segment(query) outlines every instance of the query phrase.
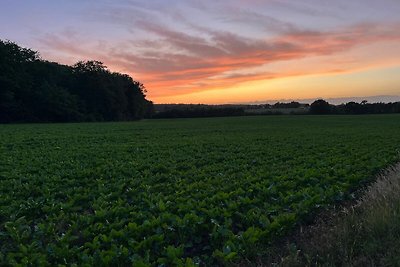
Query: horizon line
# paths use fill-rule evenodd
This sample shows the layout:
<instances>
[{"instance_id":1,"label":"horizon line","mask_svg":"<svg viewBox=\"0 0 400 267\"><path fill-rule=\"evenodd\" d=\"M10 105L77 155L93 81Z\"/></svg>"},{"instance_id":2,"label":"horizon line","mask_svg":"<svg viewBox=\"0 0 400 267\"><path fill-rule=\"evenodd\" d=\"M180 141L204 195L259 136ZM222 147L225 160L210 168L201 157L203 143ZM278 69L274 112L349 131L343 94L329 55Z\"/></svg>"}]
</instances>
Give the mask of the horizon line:
<instances>
[{"instance_id":1,"label":"horizon line","mask_svg":"<svg viewBox=\"0 0 400 267\"><path fill-rule=\"evenodd\" d=\"M359 101L360 102L365 100L371 103L381 103L400 102L400 95L375 95L373 96L365 96L343 97L331 97L325 98L327 97L305 98L289 98L266 100L262 100L243 102L237 102L215 103L210 104L206 103L202 103L198 102L186 103L177 102L173 103L154 103L154 105L208 105L212 106L223 105L257 105L268 104L283 103L298 102L304 104L310 104L317 100L322 99L332 104L338 105L343 104L350 102L355 102Z\"/></svg>"}]
</instances>

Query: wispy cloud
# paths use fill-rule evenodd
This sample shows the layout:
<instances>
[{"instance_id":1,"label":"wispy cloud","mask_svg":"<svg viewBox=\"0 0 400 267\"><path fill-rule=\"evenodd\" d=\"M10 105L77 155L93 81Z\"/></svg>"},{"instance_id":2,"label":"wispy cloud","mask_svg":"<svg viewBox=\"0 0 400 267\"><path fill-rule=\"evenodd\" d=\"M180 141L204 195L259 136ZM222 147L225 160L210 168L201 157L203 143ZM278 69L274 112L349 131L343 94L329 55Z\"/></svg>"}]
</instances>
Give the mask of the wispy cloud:
<instances>
[{"instance_id":1,"label":"wispy cloud","mask_svg":"<svg viewBox=\"0 0 400 267\"><path fill-rule=\"evenodd\" d=\"M168 12L168 5L163 1L148 2L138 1L123 1L120 5L94 9L88 20L101 20L105 23L113 23L126 29L126 38L105 42L106 36L95 44L86 41L83 35L75 34L68 38L65 34L50 33L37 38L43 46L52 51L73 55L77 58L88 57L101 60L112 67L132 74L146 84L151 95L158 96L192 92L223 86L227 87L250 80L260 80L271 79L294 75L301 75L302 71L271 72L270 70L251 70L255 68L262 68L272 64L306 58L340 54L372 43L389 42L400 42L400 23L392 22L364 22L324 29L316 27L311 28L247 8L240 8L239 1L234 1L232 5L223 5L218 1L210 7L202 1L190 1L185 5L200 12L208 11L207 16L212 17L218 23L236 25L240 30L240 25L257 29L256 33L237 32L219 27L211 27L209 23L195 23L193 18L183 12L181 7L175 3L177 7L174 11ZM309 5L291 4L287 1L270 1L274 4L283 7L290 5L292 10L301 10L302 15L319 10ZM344 71L332 65L326 72ZM265 1L252 0L253 5L264 5ZM214 7L220 12L215 12Z\"/></svg>"},{"instance_id":2,"label":"wispy cloud","mask_svg":"<svg viewBox=\"0 0 400 267\"><path fill-rule=\"evenodd\" d=\"M56 50L79 56L88 56L98 58L114 65L122 66L126 71L130 71L145 79L149 88L155 92L160 89L161 94L176 93L176 88L187 90L204 90L206 86L213 87L220 82L214 77L221 77L224 85L229 85L246 79L232 79L231 72L278 62L313 56L327 55L349 50L357 46L383 41L400 40L399 25L382 25L362 24L331 32L295 31L270 39L251 39L233 33L208 31L208 39L172 30L165 26L142 21L140 21L137 26L159 37L156 41L145 40L134 42L132 46L127 49L109 48L103 47L99 50L86 47L77 41L55 35L46 35L41 39L41 43ZM266 79L271 78L271 73L259 73L248 78ZM135 53L135 47L143 47L146 51L139 53ZM196 83L201 82L204 86L199 88ZM246 78L245 74L235 77ZM272 78L281 76L276 73Z\"/></svg>"}]
</instances>

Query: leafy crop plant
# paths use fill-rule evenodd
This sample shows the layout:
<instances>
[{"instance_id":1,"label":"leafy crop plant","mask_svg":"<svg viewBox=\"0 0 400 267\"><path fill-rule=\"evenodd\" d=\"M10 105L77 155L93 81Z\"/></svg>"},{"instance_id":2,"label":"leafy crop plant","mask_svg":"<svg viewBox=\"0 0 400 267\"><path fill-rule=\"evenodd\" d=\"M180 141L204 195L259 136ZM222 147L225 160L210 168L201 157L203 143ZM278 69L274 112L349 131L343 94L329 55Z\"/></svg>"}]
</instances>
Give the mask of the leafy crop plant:
<instances>
[{"instance_id":1,"label":"leafy crop plant","mask_svg":"<svg viewBox=\"0 0 400 267\"><path fill-rule=\"evenodd\" d=\"M369 182L379 170L398 160L398 152L400 145L400 115L372 115L363 116L270 116L200 119L150 120L128 123L36 124L0 125L0 265L45 266L65 265L86 266L183 266L227 264L243 257L250 258L261 252L260 248L287 234L297 223L308 220L321 208L350 197L354 190Z\"/></svg>"}]
</instances>

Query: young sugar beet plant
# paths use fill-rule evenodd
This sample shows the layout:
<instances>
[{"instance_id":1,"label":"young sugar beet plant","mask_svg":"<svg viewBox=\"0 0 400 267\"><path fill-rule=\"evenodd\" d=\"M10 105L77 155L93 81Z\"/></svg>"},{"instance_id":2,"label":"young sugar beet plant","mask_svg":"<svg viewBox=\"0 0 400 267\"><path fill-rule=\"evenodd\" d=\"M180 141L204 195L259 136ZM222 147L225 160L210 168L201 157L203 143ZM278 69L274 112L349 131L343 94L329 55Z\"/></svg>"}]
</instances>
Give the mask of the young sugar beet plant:
<instances>
[{"instance_id":1,"label":"young sugar beet plant","mask_svg":"<svg viewBox=\"0 0 400 267\"><path fill-rule=\"evenodd\" d=\"M377 172L398 160L400 120L397 115L376 116L297 116L216 118L206 119L149 120L121 123L40 124L0 125L0 266L200 266L231 265L245 258L251 261L263 254L265 247L289 233L297 224L309 221L320 209L350 198L353 191L369 183Z\"/></svg>"}]
</instances>

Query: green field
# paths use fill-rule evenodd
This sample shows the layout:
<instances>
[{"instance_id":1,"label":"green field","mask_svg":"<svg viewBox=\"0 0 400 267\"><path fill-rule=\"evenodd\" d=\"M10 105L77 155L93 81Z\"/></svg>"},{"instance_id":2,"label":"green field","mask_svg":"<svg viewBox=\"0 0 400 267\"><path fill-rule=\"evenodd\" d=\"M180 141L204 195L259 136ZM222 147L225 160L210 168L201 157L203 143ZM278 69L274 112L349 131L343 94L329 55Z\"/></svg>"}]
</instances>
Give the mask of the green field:
<instances>
[{"instance_id":1,"label":"green field","mask_svg":"<svg viewBox=\"0 0 400 267\"><path fill-rule=\"evenodd\" d=\"M262 252L260 248L286 234L299 222L306 221L322 207L351 197L351 192L370 181L378 171L399 159L400 139L400 115L372 115L367 116L269 116L225 118L160 120L119 123L44 124L0 125L0 265L13 265L18 262L24 265L103 265L165 265L222 264L243 257L251 257Z\"/></svg>"}]
</instances>

